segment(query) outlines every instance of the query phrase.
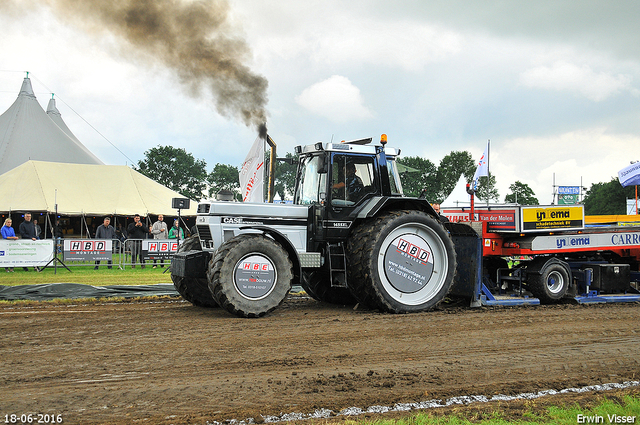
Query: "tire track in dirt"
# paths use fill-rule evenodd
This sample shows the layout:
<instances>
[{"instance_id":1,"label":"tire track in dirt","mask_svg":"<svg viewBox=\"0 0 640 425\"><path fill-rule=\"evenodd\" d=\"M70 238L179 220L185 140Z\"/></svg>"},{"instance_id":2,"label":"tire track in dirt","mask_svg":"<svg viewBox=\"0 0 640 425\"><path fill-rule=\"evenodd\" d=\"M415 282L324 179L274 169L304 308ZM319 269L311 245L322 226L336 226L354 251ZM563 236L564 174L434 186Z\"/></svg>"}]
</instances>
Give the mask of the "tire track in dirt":
<instances>
[{"instance_id":1,"label":"tire track in dirt","mask_svg":"<svg viewBox=\"0 0 640 425\"><path fill-rule=\"evenodd\" d=\"M146 418L161 423L239 418L327 408L336 411L353 406L364 407L472 394L511 394L639 379L640 336L635 329L640 306L636 304L469 309L451 308L429 313L395 315L322 304L303 298L291 298L270 316L256 320L235 318L218 309L201 309L184 302L101 304L69 306L0 307L0 331L3 337L0 349L0 413L39 412L63 413L66 423L124 423Z\"/></svg>"}]
</instances>

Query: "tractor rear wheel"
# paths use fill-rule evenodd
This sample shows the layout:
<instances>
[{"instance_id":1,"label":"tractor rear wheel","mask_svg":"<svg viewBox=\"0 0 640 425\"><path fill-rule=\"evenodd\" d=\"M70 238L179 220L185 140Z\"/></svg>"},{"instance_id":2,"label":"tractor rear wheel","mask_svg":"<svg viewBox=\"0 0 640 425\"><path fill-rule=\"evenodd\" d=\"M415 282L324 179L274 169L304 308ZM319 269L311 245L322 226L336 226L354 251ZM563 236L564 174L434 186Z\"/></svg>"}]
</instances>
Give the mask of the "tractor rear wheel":
<instances>
[{"instance_id":1,"label":"tractor rear wheel","mask_svg":"<svg viewBox=\"0 0 640 425\"><path fill-rule=\"evenodd\" d=\"M171 278L176 289L183 298L196 306L209 308L218 307L217 303L214 299L208 287L208 280L205 278L196 278L176 276L172 273ZM198 235L186 239L178 248L178 252L185 252L193 250L201 251L201 245Z\"/></svg>"},{"instance_id":2,"label":"tractor rear wheel","mask_svg":"<svg viewBox=\"0 0 640 425\"><path fill-rule=\"evenodd\" d=\"M218 250L210 262L207 274L209 282L209 286L214 298L220 306L231 313L241 317L260 317L272 311L283 302L290 290L293 276L291 262L286 251L279 243L264 235L252 234L243 234L235 237L224 243Z\"/></svg>"},{"instance_id":3,"label":"tractor rear wheel","mask_svg":"<svg viewBox=\"0 0 640 425\"><path fill-rule=\"evenodd\" d=\"M304 272L301 281L301 285L307 294L312 298L318 301L331 304L348 305L356 304L356 300L353 296L348 288L338 287L331 286L330 274L325 271L314 271L312 272Z\"/></svg>"},{"instance_id":4,"label":"tractor rear wheel","mask_svg":"<svg viewBox=\"0 0 640 425\"><path fill-rule=\"evenodd\" d=\"M390 212L359 226L349 238L347 246L349 265L349 275L348 280L351 291L359 302L380 310L395 313L417 312L431 310L444 300L452 285L456 267L456 255L452 240L442 224L434 218L422 212L409 210Z\"/></svg>"}]
</instances>

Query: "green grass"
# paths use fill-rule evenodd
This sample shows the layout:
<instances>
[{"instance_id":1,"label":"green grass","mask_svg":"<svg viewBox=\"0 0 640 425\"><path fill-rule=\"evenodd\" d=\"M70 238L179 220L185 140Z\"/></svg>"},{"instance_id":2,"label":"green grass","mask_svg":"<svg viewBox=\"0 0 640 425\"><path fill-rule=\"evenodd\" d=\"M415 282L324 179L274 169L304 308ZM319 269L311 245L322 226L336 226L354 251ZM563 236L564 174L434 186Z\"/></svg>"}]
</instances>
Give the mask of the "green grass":
<instances>
[{"instance_id":1,"label":"green grass","mask_svg":"<svg viewBox=\"0 0 640 425\"><path fill-rule=\"evenodd\" d=\"M106 262L101 262L99 269L94 271L94 263L85 263L85 265L69 264L69 271L59 264L56 270L51 266L37 273L32 266L26 273L21 267L16 267L14 273L8 273L0 267L0 285L10 286L53 283L77 283L97 286L114 285L146 285L162 283L171 283L170 272L163 273L168 267L166 261L164 269L159 266L153 270L153 263L147 263L144 270L138 264L134 270L130 266L123 266L122 270L114 264L113 269L107 269Z\"/></svg>"},{"instance_id":2,"label":"green grass","mask_svg":"<svg viewBox=\"0 0 640 425\"><path fill-rule=\"evenodd\" d=\"M626 395L615 400L605 397L593 407L584 407L577 404L560 407L556 406L537 408L535 402L528 406L524 412L515 413L510 410L500 410L499 405L494 408L484 409L480 411L472 411L467 414L456 413L443 415L436 412L420 413L398 419L389 419L369 421L365 420L354 420L350 419L339 422L344 425L478 425L503 425L507 424L528 425L552 424L557 425L572 425L578 423L578 415L597 417L601 417L604 424L615 423L609 421L609 416L617 415L621 417L631 417L636 419L632 423L640 424L640 397L636 395ZM585 418L582 423L588 423Z\"/></svg>"}]
</instances>

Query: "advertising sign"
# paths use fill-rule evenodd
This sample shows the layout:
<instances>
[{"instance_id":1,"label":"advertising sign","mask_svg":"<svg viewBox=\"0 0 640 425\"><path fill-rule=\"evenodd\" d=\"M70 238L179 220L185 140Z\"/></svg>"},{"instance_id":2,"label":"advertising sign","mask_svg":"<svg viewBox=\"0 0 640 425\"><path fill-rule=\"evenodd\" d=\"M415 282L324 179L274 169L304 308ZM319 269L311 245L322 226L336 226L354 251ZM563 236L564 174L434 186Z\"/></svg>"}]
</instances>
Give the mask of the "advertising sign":
<instances>
[{"instance_id":1,"label":"advertising sign","mask_svg":"<svg viewBox=\"0 0 640 425\"><path fill-rule=\"evenodd\" d=\"M479 207L475 209L476 221L488 221L487 230L495 232L503 231L508 232L514 232L518 231L516 227L518 223L517 214L517 207L504 207L497 209L490 209ZM441 212L450 222L462 222L469 221L469 208L443 208Z\"/></svg>"},{"instance_id":2,"label":"advertising sign","mask_svg":"<svg viewBox=\"0 0 640 425\"><path fill-rule=\"evenodd\" d=\"M522 219L521 227L522 231L533 230L565 229L584 228L584 208L582 204L576 206L544 206L522 207L521 221Z\"/></svg>"},{"instance_id":3,"label":"advertising sign","mask_svg":"<svg viewBox=\"0 0 640 425\"><path fill-rule=\"evenodd\" d=\"M561 205L573 205L577 204L579 199L579 195L569 194L558 194L558 204Z\"/></svg>"},{"instance_id":4,"label":"advertising sign","mask_svg":"<svg viewBox=\"0 0 640 425\"><path fill-rule=\"evenodd\" d=\"M108 239L98 239L94 240L86 239L63 239L63 261L112 261L112 240Z\"/></svg>"},{"instance_id":5,"label":"advertising sign","mask_svg":"<svg viewBox=\"0 0 640 425\"><path fill-rule=\"evenodd\" d=\"M640 232L606 232L602 233L565 235L543 236L533 238L531 250L536 251L547 251L554 250L561 251L565 250L588 249L593 250L607 248L612 246L623 247L636 247L640 246Z\"/></svg>"},{"instance_id":6,"label":"advertising sign","mask_svg":"<svg viewBox=\"0 0 640 425\"><path fill-rule=\"evenodd\" d=\"M573 205L577 204L579 200L580 188L579 186L558 186L558 205Z\"/></svg>"},{"instance_id":7,"label":"advertising sign","mask_svg":"<svg viewBox=\"0 0 640 425\"><path fill-rule=\"evenodd\" d=\"M163 240L150 239L146 240L142 240L142 255L143 259L148 260L170 259L177 251L179 245L177 239ZM183 243L183 240L179 241Z\"/></svg>"},{"instance_id":8,"label":"advertising sign","mask_svg":"<svg viewBox=\"0 0 640 425\"><path fill-rule=\"evenodd\" d=\"M563 195L579 195L580 193L580 187L578 186L559 186L558 189L558 194Z\"/></svg>"},{"instance_id":9,"label":"advertising sign","mask_svg":"<svg viewBox=\"0 0 640 425\"><path fill-rule=\"evenodd\" d=\"M0 240L0 267L12 267L43 266L47 264L53 257L53 240Z\"/></svg>"}]
</instances>

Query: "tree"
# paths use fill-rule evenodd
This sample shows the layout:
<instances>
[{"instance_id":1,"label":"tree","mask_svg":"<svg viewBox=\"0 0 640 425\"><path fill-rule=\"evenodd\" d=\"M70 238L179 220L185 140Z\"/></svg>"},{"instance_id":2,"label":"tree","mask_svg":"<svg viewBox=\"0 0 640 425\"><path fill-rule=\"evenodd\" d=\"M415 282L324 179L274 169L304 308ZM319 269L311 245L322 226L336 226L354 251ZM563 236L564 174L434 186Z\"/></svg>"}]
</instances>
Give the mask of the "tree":
<instances>
[{"instance_id":1,"label":"tree","mask_svg":"<svg viewBox=\"0 0 640 425\"><path fill-rule=\"evenodd\" d=\"M539 205L539 201L535 196L535 194L531 188L526 184L517 181L508 187L511 193L505 196L505 202L516 203L522 205Z\"/></svg>"},{"instance_id":2,"label":"tree","mask_svg":"<svg viewBox=\"0 0 640 425\"><path fill-rule=\"evenodd\" d=\"M276 160L275 175L274 192L279 195L282 200L292 197L295 190L298 156L290 153L286 153L285 160Z\"/></svg>"},{"instance_id":3,"label":"tree","mask_svg":"<svg viewBox=\"0 0 640 425\"><path fill-rule=\"evenodd\" d=\"M235 198L238 200L242 200L240 191L239 174L238 168L235 166L217 163L214 167L211 173L207 177L206 179L209 186L208 193L210 197L212 197L221 190L228 190L234 193Z\"/></svg>"},{"instance_id":4,"label":"tree","mask_svg":"<svg viewBox=\"0 0 640 425\"><path fill-rule=\"evenodd\" d=\"M426 191L426 199L430 201L436 199L438 188L436 180L436 175L437 171L435 166L430 160L415 156L415 157L398 158L397 162L402 165L416 169L418 172L408 171L400 172L400 177L403 189L405 195L414 197L418 197L424 188Z\"/></svg>"},{"instance_id":5,"label":"tree","mask_svg":"<svg viewBox=\"0 0 640 425\"><path fill-rule=\"evenodd\" d=\"M200 159L196 159L182 148L175 148L171 146L159 146L149 149L144 153L145 159L138 162L137 167L133 166L135 170L190 199L198 201L203 197L203 193L206 187L205 180L207 176L206 167L206 162Z\"/></svg>"},{"instance_id":6,"label":"tree","mask_svg":"<svg viewBox=\"0 0 640 425\"><path fill-rule=\"evenodd\" d=\"M593 184L587 192L583 202L585 206L585 215L621 215L626 214L626 199L635 198L635 190L633 186L626 187L622 187L617 177L606 183L602 182Z\"/></svg>"},{"instance_id":7,"label":"tree","mask_svg":"<svg viewBox=\"0 0 640 425\"><path fill-rule=\"evenodd\" d=\"M436 179L436 183L438 187L438 191L434 201L439 203L448 197L455 187L461 175L464 175L467 183L471 182L476 169L476 165L470 153L466 151L453 151L442 159L438 168Z\"/></svg>"},{"instance_id":8,"label":"tree","mask_svg":"<svg viewBox=\"0 0 640 425\"><path fill-rule=\"evenodd\" d=\"M487 202L494 201L499 202L499 194L496 188L496 178L490 171L488 176L483 176L479 177L478 186L476 192L476 196L483 201Z\"/></svg>"}]
</instances>

